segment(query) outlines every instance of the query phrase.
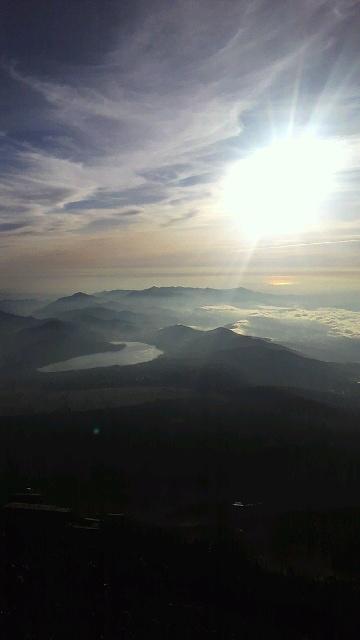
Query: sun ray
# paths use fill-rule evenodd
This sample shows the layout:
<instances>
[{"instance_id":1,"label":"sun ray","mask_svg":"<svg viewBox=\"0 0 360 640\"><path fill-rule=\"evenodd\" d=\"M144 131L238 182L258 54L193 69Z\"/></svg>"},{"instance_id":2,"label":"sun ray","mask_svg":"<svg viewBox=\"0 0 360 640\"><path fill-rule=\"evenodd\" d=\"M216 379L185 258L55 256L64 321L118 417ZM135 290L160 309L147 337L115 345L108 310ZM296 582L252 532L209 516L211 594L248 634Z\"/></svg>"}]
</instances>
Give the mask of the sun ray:
<instances>
[{"instance_id":1,"label":"sun ray","mask_svg":"<svg viewBox=\"0 0 360 640\"><path fill-rule=\"evenodd\" d=\"M273 142L270 146L256 151L247 158L240 160L231 167L226 176L223 185L223 206L226 211L237 218L243 235L253 245L263 237L275 237L305 232L318 223L322 205L336 188L337 175L346 166L346 149L343 142L337 139L320 139L308 134L296 137L287 137Z\"/></svg>"}]
</instances>

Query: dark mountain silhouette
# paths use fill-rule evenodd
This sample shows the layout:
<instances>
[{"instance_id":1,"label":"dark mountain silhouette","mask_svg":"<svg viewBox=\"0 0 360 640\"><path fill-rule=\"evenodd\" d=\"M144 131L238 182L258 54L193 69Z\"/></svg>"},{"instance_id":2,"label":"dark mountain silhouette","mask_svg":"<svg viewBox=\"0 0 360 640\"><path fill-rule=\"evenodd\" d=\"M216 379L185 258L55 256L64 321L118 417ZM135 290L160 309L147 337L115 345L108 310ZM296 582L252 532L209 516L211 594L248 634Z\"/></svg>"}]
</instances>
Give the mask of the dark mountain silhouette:
<instances>
[{"instance_id":1,"label":"dark mountain silhouette","mask_svg":"<svg viewBox=\"0 0 360 640\"><path fill-rule=\"evenodd\" d=\"M29 299L0 299L0 310L4 312L22 316L26 316L30 315L50 301L44 300L28 298Z\"/></svg>"},{"instance_id":2,"label":"dark mountain silhouette","mask_svg":"<svg viewBox=\"0 0 360 640\"><path fill-rule=\"evenodd\" d=\"M141 313L141 307L115 309L99 303L98 298L80 292L73 296L61 298L46 307L48 314L51 310L58 316L45 321L38 318L16 316L0 312L0 359L2 368L33 370L43 365L81 355L116 349L120 347L108 344L112 340L129 340L142 341L154 344L164 352L164 356L148 368L157 384L167 385L170 378L175 382L182 374L181 387L187 378L192 381L189 385L205 388L235 389L245 385L254 385L291 387L324 392L353 392L355 387L356 371L346 367L311 359L270 340L236 334L229 329L221 327L208 331L200 331L184 325L166 326L173 317L179 315L175 309L165 311L148 292L150 302ZM172 290L186 297L191 289L174 287ZM206 293L215 291L203 289ZM186 302L178 308L186 307Z\"/></svg>"},{"instance_id":3,"label":"dark mountain silhouette","mask_svg":"<svg viewBox=\"0 0 360 640\"><path fill-rule=\"evenodd\" d=\"M22 329L29 328L36 325L40 321L30 316L20 316L1 311L0 312L0 339L5 336L9 335L18 331Z\"/></svg>"},{"instance_id":4,"label":"dark mountain silhouette","mask_svg":"<svg viewBox=\"0 0 360 640\"><path fill-rule=\"evenodd\" d=\"M80 292L68 296L60 298L42 308L37 311L37 316L42 317L50 317L62 312L77 309L81 309L92 305L96 305L98 301L95 296L90 295Z\"/></svg>"},{"instance_id":5,"label":"dark mountain silhouette","mask_svg":"<svg viewBox=\"0 0 360 640\"><path fill-rule=\"evenodd\" d=\"M179 286L169 287L159 287L155 286L142 290L117 290L102 292L95 295L101 299L108 300L130 299L135 300L165 299L170 305L177 300L198 303L218 304L223 303L232 303L249 301L260 304L282 304L286 301L295 299L294 296L282 296L254 291L241 287L229 289L201 288L183 287Z\"/></svg>"},{"instance_id":6,"label":"dark mountain silhouette","mask_svg":"<svg viewBox=\"0 0 360 640\"><path fill-rule=\"evenodd\" d=\"M127 294L129 298L130 297L167 297L169 298L179 296L188 295L192 293L193 289L184 287L161 287L153 286L149 288L142 290L135 290L131 291Z\"/></svg>"},{"instance_id":7,"label":"dark mountain silhouette","mask_svg":"<svg viewBox=\"0 0 360 640\"><path fill-rule=\"evenodd\" d=\"M199 331L179 324L159 331L152 338L152 342L165 352L165 356L203 365L210 363L213 367L218 366L221 370L232 374L234 381L238 377L249 384L257 385L291 387L309 389L320 391L340 391L349 390L354 387L351 379L345 374L344 370L340 371L335 365L304 357L293 351L271 341L237 334L226 328L220 328L209 331Z\"/></svg>"},{"instance_id":8,"label":"dark mountain silhouette","mask_svg":"<svg viewBox=\"0 0 360 640\"><path fill-rule=\"evenodd\" d=\"M130 323L134 324L145 317L140 315L129 310L125 310L119 311L97 304L98 305L88 306L82 309L74 309L67 311L61 312L61 318L71 320L78 322L85 322L90 319L96 321L102 322L103 321L115 321L117 320L126 323Z\"/></svg>"},{"instance_id":9,"label":"dark mountain silhouette","mask_svg":"<svg viewBox=\"0 0 360 640\"><path fill-rule=\"evenodd\" d=\"M234 316L234 311L227 307L255 307L261 305L281 306L294 305L296 299L290 296L268 294L254 291L241 287L230 289L196 288L186 287L151 287L143 290L115 290L95 294L96 300L104 306L118 310L128 309L134 312L145 314L151 321L154 327L160 328L178 323L205 328L211 328L227 324Z\"/></svg>"},{"instance_id":10,"label":"dark mountain silhouette","mask_svg":"<svg viewBox=\"0 0 360 640\"><path fill-rule=\"evenodd\" d=\"M65 321L70 321L87 328L96 331L105 336L113 338L130 337L142 335L145 328L148 324L147 318L142 314L133 312L129 310L122 310L118 311L98 304L80 309L74 309L56 314L58 318Z\"/></svg>"},{"instance_id":11,"label":"dark mountain silhouette","mask_svg":"<svg viewBox=\"0 0 360 640\"><path fill-rule=\"evenodd\" d=\"M13 334L3 346L1 357L2 366L13 367L36 368L46 364L86 354L119 349L119 346L111 345L100 337L94 332L69 322L64 322L57 319L51 319L44 322L38 322L35 326L23 329Z\"/></svg>"}]
</instances>

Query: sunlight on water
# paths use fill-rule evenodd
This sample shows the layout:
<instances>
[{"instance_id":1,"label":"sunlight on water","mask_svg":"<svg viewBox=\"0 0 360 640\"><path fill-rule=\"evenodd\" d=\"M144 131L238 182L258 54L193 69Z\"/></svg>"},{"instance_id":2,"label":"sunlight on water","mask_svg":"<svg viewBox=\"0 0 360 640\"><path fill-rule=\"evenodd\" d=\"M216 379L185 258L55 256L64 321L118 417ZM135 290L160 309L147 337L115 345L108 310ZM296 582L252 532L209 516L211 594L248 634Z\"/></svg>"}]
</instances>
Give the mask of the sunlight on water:
<instances>
[{"instance_id":1,"label":"sunlight on water","mask_svg":"<svg viewBox=\"0 0 360 640\"><path fill-rule=\"evenodd\" d=\"M133 365L150 361L160 356L162 352L154 346L139 342L112 342L111 344L125 345L125 348L119 350L92 354L77 357L47 365L37 370L44 373L50 373L74 370L81 370L99 367L108 367L116 365L121 366Z\"/></svg>"}]
</instances>

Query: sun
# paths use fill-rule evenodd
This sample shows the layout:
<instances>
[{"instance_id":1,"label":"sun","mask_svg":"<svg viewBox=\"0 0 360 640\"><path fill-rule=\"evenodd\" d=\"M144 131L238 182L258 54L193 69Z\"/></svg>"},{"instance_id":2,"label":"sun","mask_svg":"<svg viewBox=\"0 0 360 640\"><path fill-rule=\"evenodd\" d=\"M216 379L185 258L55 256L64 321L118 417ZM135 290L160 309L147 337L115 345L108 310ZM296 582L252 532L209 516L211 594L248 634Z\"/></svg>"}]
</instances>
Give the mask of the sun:
<instances>
[{"instance_id":1,"label":"sun","mask_svg":"<svg viewBox=\"0 0 360 640\"><path fill-rule=\"evenodd\" d=\"M253 241L265 236L279 236L303 232L318 222L321 206L336 188L336 179L338 174L344 167L346 159L346 151L342 140L317 138L309 135L304 135L274 141L270 146L256 151L246 158L239 160L230 168L223 182L223 203L225 211L238 219L243 234Z\"/></svg>"}]
</instances>

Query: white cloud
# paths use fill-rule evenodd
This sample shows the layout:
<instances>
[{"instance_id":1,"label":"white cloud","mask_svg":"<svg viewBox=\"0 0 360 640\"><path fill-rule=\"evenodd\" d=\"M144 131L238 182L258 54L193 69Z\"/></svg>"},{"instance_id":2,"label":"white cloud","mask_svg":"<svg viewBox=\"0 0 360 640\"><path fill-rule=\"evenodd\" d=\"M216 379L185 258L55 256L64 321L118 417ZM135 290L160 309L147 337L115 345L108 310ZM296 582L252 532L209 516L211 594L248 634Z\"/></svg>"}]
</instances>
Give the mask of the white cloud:
<instances>
[{"instance_id":1,"label":"white cloud","mask_svg":"<svg viewBox=\"0 0 360 640\"><path fill-rule=\"evenodd\" d=\"M80 229L96 215L74 210L59 218L68 204L93 198L99 200L107 193L152 185L153 190L160 189L147 174L155 169L165 174L168 166L181 163L183 167L178 178L169 182L161 206L147 201L140 224L145 224L147 215L153 224L175 224L186 219L189 193L194 207L207 219L214 215L214 185L203 186L180 183L181 179L214 171L214 183L224 169L224 160L205 159L209 150L239 134L243 114L255 107L274 83L279 82L282 74L291 72L299 59L309 58L327 48L332 31L338 20L331 10L324 14L321 27L313 29L306 38L298 27L311 24L311 16L317 17L319 9L339 7L342 17L349 8L349 3L303 2L296 11L275 11L263 25L257 12L266 11L266 3L258 1L231 5L228 16L217 3L174 2L165 12L152 12L125 41L96 66L71 70L63 82L23 72L16 64L9 68L12 78L44 99L43 111L47 119L63 132L54 138L52 151L38 144L17 146L13 156L15 165L8 169L1 186L4 201L9 208L25 206L32 216L35 228L46 231L54 228L54 215L58 214L57 224L68 231ZM101 206L96 214L102 218Z\"/></svg>"},{"instance_id":2,"label":"white cloud","mask_svg":"<svg viewBox=\"0 0 360 640\"><path fill-rule=\"evenodd\" d=\"M309 309L298 307L282 307L260 306L259 308L253 309L240 309L232 308L232 312L242 319L234 324L234 329L237 330L237 326L242 333L245 326L250 328L256 319L267 320L275 320L293 327L294 331L299 331L301 327L305 327L307 332L311 331L311 326L314 327L322 328L328 336L352 338L360 339L360 313L344 309L326 307L322 307L314 309ZM278 328L281 330L281 323Z\"/></svg>"}]
</instances>

